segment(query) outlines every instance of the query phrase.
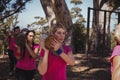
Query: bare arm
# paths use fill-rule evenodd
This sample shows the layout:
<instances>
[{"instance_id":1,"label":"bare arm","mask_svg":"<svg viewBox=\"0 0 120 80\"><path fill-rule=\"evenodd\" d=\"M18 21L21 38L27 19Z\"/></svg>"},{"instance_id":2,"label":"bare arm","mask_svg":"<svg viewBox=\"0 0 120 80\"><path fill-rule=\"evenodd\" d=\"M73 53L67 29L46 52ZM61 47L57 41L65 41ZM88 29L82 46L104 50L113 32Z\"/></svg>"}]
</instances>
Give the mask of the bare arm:
<instances>
[{"instance_id":1,"label":"bare arm","mask_svg":"<svg viewBox=\"0 0 120 80\"><path fill-rule=\"evenodd\" d=\"M113 69L112 76L112 80L120 80L120 56L115 56L113 59Z\"/></svg>"},{"instance_id":2,"label":"bare arm","mask_svg":"<svg viewBox=\"0 0 120 80\"><path fill-rule=\"evenodd\" d=\"M15 44L16 49L15 53L18 55L15 56L17 60L21 59L20 51L20 47L16 45Z\"/></svg>"},{"instance_id":3,"label":"bare arm","mask_svg":"<svg viewBox=\"0 0 120 80\"><path fill-rule=\"evenodd\" d=\"M35 48L34 52L26 42L26 47L29 53L33 58L37 58L38 57L37 53L38 55L39 49L37 48Z\"/></svg>"},{"instance_id":4,"label":"bare arm","mask_svg":"<svg viewBox=\"0 0 120 80\"><path fill-rule=\"evenodd\" d=\"M46 73L48 64L48 51L45 51L45 53L43 57L41 57L38 65L38 72L42 75L44 75Z\"/></svg>"},{"instance_id":5,"label":"bare arm","mask_svg":"<svg viewBox=\"0 0 120 80\"><path fill-rule=\"evenodd\" d=\"M46 73L48 64L48 55L49 51L45 48L44 43L44 39L40 39L40 47L41 51L43 48L45 52L44 55L45 56L40 57L39 63L38 66L38 72L42 75L44 75Z\"/></svg>"},{"instance_id":6,"label":"bare arm","mask_svg":"<svg viewBox=\"0 0 120 80\"><path fill-rule=\"evenodd\" d=\"M73 52L68 52L70 53L66 54L62 52L60 55L60 56L67 64L71 65L75 65L75 62L74 57L72 53Z\"/></svg>"}]
</instances>

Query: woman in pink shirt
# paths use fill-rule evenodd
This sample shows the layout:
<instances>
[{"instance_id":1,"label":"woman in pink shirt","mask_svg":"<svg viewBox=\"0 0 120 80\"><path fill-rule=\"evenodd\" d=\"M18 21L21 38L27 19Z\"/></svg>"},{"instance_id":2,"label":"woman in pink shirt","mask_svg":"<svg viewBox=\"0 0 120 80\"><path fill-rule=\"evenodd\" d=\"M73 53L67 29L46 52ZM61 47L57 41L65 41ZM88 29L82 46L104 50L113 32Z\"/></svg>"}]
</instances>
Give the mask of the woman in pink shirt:
<instances>
[{"instance_id":1,"label":"woman in pink shirt","mask_svg":"<svg viewBox=\"0 0 120 80\"><path fill-rule=\"evenodd\" d=\"M117 44L114 48L112 54L110 58L111 66L111 68L112 80L120 80L120 23L117 27L116 25L115 34L114 32L114 37L117 43Z\"/></svg>"},{"instance_id":2,"label":"woman in pink shirt","mask_svg":"<svg viewBox=\"0 0 120 80\"><path fill-rule=\"evenodd\" d=\"M10 64L9 66L10 68L9 76L13 76L14 72L15 65L17 61L17 60L14 55L14 41L16 36L20 33L20 29L18 25L17 27L14 27L13 32L9 31L8 30L8 35L5 40L5 42L8 42L9 43L8 48L8 53Z\"/></svg>"},{"instance_id":3,"label":"woman in pink shirt","mask_svg":"<svg viewBox=\"0 0 120 80\"><path fill-rule=\"evenodd\" d=\"M62 24L58 23L57 23L55 27L53 29L51 33L52 35L56 36L57 40L55 39L53 39L50 43L52 44L49 46L53 47L54 51L46 49L44 46L44 42L42 40L40 43L41 48L42 48L40 55L40 60L38 66L38 70L39 72L42 76L42 80L67 80L66 73L66 68L67 64L72 65L76 64L75 63L74 58L72 52L72 50L70 46L66 46L63 44L65 37L66 33L66 29L65 28Z\"/></svg>"},{"instance_id":4,"label":"woman in pink shirt","mask_svg":"<svg viewBox=\"0 0 120 80\"><path fill-rule=\"evenodd\" d=\"M15 76L17 80L32 80L34 76L36 68L36 64L35 59L37 56L37 54L39 50L39 46L36 44L34 44L34 40L35 32L32 30L28 30L26 34L26 42L24 46L23 47L16 45L16 49L13 51L15 51L15 55L17 59L16 69L15 72Z\"/></svg>"}]
</instances>

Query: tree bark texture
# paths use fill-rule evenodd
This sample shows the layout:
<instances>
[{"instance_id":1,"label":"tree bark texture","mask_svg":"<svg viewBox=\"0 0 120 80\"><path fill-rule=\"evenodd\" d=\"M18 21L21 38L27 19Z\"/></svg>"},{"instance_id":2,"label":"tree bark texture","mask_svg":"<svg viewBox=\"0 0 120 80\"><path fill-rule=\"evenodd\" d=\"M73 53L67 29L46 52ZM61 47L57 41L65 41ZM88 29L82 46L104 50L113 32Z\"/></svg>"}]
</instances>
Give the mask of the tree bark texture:
<instances>
[{"instance_id":1,"label":"tree bark texture","mask_svg":"<svg viewBox=\"0 0 120 80\"><path fill-rule=\"evenodd\" d=\"M53 27L55 23L56 25L56 22L59 22L63 24L66 28L68 33L66 41L66 43L68 39L70 39L72 32L72 19L70 15L70 13L66 4L65 0L40 0L44 11L47 19L48 20L49 28L50 30L52 26Z\"/></svg>"}]
</instances>

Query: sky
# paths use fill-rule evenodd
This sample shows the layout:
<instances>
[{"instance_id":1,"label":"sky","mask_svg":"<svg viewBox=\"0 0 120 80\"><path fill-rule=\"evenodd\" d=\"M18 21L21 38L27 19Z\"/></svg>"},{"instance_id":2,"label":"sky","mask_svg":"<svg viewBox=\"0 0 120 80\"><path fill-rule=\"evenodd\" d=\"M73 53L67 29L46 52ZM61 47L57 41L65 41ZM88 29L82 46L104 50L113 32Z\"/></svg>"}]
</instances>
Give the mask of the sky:
<instances>
[{"instance_id":1,"label":"sky","mask_svg":"<svg viewBox=\"0 0 120 80\"><path fill-rule=\"evenodd\" d=\"M26 27L28 23L29 24L30 24L35 21L36 21L34 17L37 16L44 17L45 19L45 15L43 9L41 5L40 0L32 0L32 2L31 3L27 3L26 7L27 8L23 10L22 13L19 14L18 21L19 21L18 25L23 28L24 27ZM85 19L87 18L87 11L88 7L92 7L93 5L92 6L93 1L92 3L93 0L82 0L83 3L79 6L82 10L81 14L82 14ZM75 5L70 4L70 0L66 0L67 5L69 9Z\"/></svg>"}]
</instances>

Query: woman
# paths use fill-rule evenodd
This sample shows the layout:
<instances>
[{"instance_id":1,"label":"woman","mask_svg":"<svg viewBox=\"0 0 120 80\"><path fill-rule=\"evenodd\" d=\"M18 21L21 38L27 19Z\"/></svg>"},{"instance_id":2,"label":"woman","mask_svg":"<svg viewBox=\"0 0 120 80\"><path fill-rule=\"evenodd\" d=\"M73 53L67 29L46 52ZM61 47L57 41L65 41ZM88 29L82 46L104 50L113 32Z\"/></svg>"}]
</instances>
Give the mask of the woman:
<instances>
[{"instance_id":1,"label":"woman","mask_svg":"<svg viewBox=\"0 0 120 80\"><path fill-rule=\"evenodd\" d=\"M8 42L9 43L8 46L8 54L10 62L10 66L9 64L10 69L9 76L13 76L14 72L14 69L17 62L17 60L14 55L14 45L15 37L20 33L20 29L18 25L17 28L16 26L13 30L13 33L12 31L8 31L7 37L6 38L4 42Z\"/></svg>"},{"instance_id":2,"label":"woman","mask_svg":"<svg viewBox=\"0 0 120 80\"><path fill-rule=\"evenodd\" d=\"M43 49L41 50L40 59L38 66L38 70L39 72L42 76L42 80L67 80L66 75L66 66L67 64L72 65L76 64L75 63L74 58L72 52L72 48L71 50L70 46L65 46L63 43L65 38L66 32L66 30L63 25L62 25L58 23L57 25L56 23L56 27L54 27L51 33L51 35L52 35L56 36L57 40L55 39L51 41L51 45L49 46L53 47L54 51L54 52L45 48L43 43L45 43L41 41L40 44L40 45ZM55 52L57 55L52 54Z\"/></svg>"},{"instance_id":3,"label":"woman","mask_svg":"<svg viewBox=\"0 0 120 80\"><path fill-rule=\"evenodd\" d=\"M34 42L35 32L32 30L28 30L26 34L26 39L25 46L22 45L22 47L18 45L16 45L15 53L17 60L16 69L15 73L16 77L17 80L32 80L34 76L36 68L36 64L35 59L37 56L37 54L39 50L39 46L36 44L34 44Z\"/></svg>"},{"instance_id":4,"label":"woman","mask_svg":"<svg viewBox=\"0 0 120 80\"><path fill-rule=\"evenodd\" d=\"M112 54L110 58L111 66L112 80L120 80L120 24L116 26L115 32L114 36L117 43L117 44L114 48Z\"/></svg>"}]
</instances>

